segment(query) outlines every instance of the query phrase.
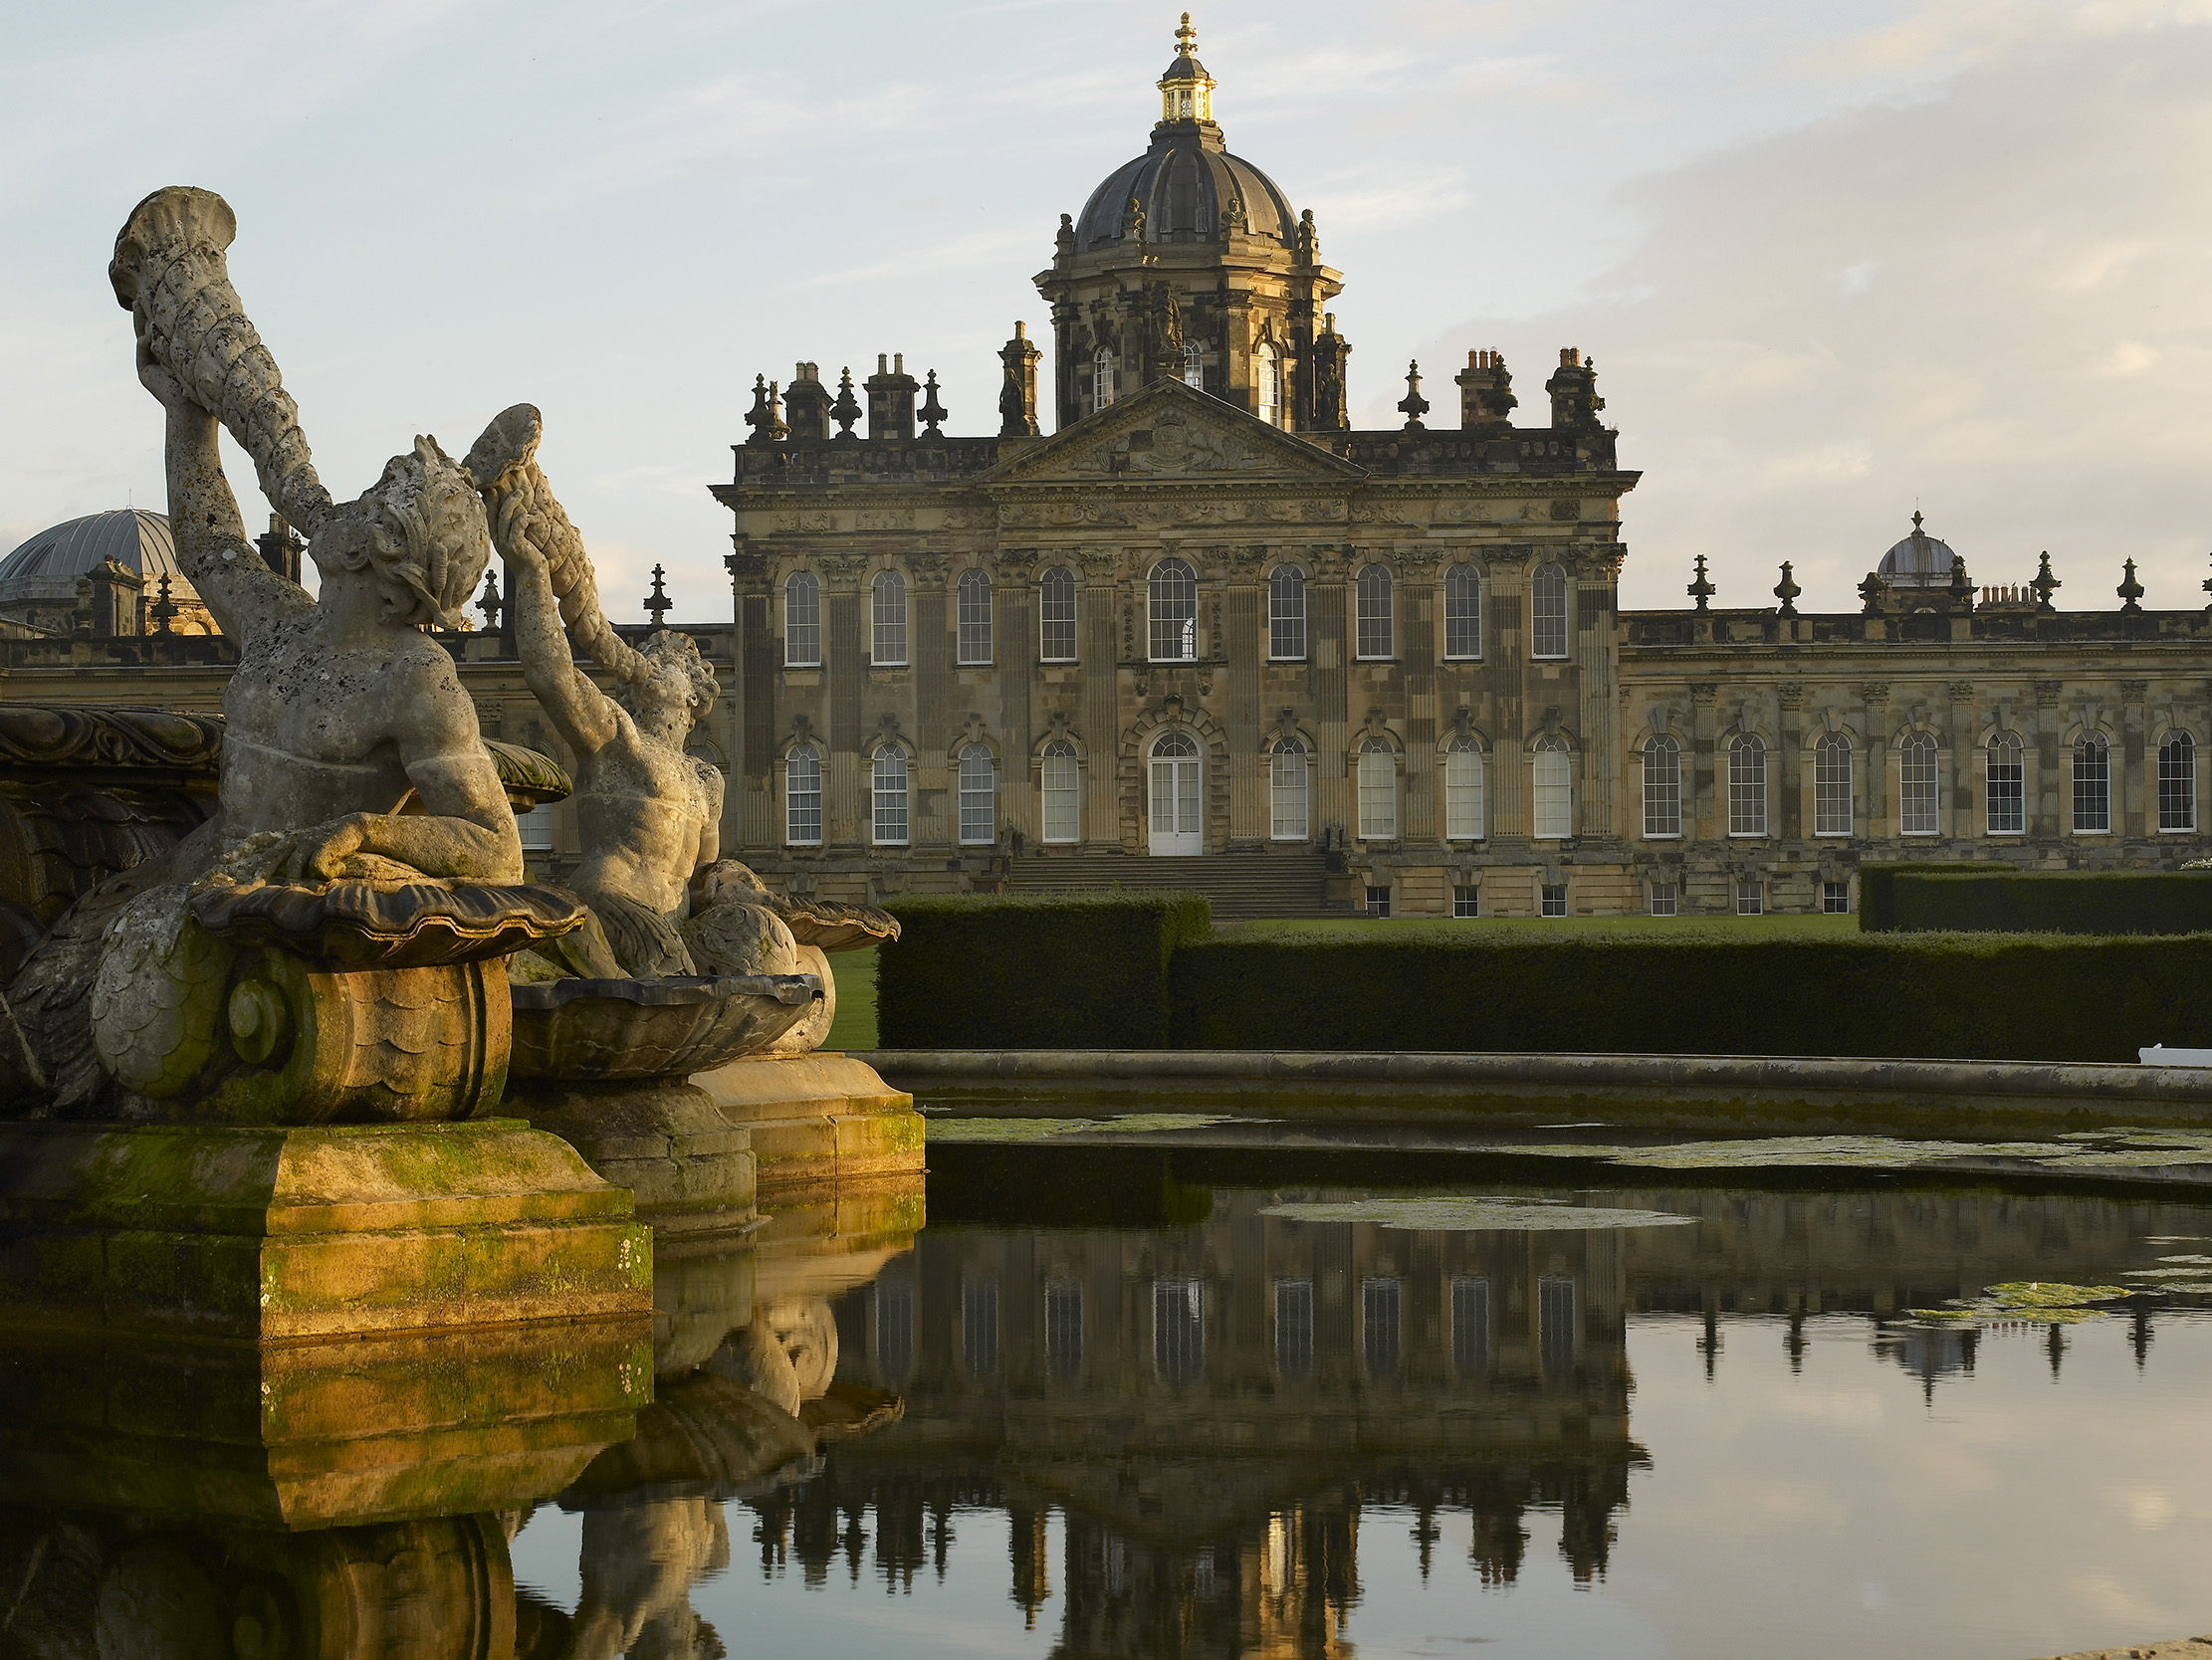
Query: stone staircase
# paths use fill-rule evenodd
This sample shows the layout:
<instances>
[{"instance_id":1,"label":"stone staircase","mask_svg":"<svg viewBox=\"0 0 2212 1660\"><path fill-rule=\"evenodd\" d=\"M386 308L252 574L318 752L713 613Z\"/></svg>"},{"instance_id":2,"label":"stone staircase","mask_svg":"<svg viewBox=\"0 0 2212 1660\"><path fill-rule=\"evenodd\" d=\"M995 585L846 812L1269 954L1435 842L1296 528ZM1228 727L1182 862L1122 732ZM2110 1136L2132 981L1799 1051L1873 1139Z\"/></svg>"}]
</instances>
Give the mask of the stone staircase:
<instances>
[{"instance_id":1,"label":"stone staircase","mask_svg":"<svg viewBox=\"0 0 2212 1660\"><path fill-rule=\"evenodd\" d=\"M1216 924L1268 920L1309 920L1349 914L1343 909L1326 906L1327 855L1322 853L1237 852L1177 858L1154 858L1115 851L1014 856L1006 864L1006 891L1014 893L1098 893L1119 886L1127 890L1197 892L1210 899Z\"/></svg>"}]
</instances>

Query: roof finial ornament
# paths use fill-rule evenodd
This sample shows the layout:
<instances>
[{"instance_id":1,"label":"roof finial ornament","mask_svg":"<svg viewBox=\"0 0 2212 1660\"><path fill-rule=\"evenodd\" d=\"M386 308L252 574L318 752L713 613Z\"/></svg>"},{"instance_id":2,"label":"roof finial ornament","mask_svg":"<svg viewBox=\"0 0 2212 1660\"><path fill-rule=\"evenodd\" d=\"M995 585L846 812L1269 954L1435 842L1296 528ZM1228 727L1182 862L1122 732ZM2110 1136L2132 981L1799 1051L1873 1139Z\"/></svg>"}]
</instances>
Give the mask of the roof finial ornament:
<instances>
[{"instance_id":1,"label":"roof finial ornament","mask_svg":"<svg viewBox=\"0 0 2212 1660\"><path fill-rule=\"evenodd\" d=\"M1192 22L1191 14L1187 11L1182 13L1180 26L1174 35L1180 55L1195 57L1197 32Z\"/></svg>"},{"instance_id":2,"label":"roof finial ornament","mask_svg":"<svg viewBox=\"0 0 2212 1660\"><path fill-rule=\"evenodd\" d=\"M664 567L657 563L652 570L652 587L642 606L652 617L652 626L657 630L664 628L666 612L672 608L672 602L666 597L664 585Z\"/></svg>"},{"instance_id":3,"label":"roof finial ornament","mask_svg":"<svg viewBox=\"0 0 2212 1660\"><path fill-rule=\"evenodd\" d=\"M1695 602L1695 611L1704 612L1709 611L1709 598L1718 591L1716 587L1708 578L1705 554L1697 553L1694 559L1694 578L1685 590Z\"/></svg>"}]
</instances>

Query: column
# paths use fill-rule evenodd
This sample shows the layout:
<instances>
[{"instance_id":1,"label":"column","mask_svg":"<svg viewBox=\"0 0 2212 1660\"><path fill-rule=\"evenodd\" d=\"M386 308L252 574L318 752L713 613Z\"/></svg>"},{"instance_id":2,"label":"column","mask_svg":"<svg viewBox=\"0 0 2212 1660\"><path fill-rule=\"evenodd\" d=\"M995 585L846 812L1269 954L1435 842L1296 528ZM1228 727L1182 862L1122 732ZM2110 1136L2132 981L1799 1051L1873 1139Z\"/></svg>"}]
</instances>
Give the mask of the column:
<instances>
[{"instance_id":1,"label":"column","mask_svg":"<svg viewBox=\"0 0 2212 1660\"><path fill-rule=\"evenodd\" d=\"M1261 543L1231 549L1230 571L1224 596L1222 638L1217 649L1227 662L1227 731L1230 754L1230 845L1264 845L1268 834L1266 764L1261 737L1261 678L1266 649L1264 596L1260 573L1266 568L1268 548Z\"/></svg>"}]
</instances>

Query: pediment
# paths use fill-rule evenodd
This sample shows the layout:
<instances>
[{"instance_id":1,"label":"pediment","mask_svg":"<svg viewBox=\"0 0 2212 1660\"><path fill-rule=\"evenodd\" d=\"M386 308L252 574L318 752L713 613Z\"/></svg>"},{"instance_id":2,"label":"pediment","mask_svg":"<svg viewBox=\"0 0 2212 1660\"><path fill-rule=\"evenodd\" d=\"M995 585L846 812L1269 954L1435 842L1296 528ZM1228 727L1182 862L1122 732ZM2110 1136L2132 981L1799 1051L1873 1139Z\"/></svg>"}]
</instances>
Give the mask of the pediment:
<instances>
[{"instance_id":1,"label":"pediment","mask_svg":"<svg viewBox=\"0 0 2212 1660\"><path fill-rule=\"evenodd\" d=\"M1161 380L1006 459L982 479L986 485L1182 481L1204 482L1353 482L1365 477L1365 471L1320 448L1176 380Z\"/></svg>"}]
</instances>

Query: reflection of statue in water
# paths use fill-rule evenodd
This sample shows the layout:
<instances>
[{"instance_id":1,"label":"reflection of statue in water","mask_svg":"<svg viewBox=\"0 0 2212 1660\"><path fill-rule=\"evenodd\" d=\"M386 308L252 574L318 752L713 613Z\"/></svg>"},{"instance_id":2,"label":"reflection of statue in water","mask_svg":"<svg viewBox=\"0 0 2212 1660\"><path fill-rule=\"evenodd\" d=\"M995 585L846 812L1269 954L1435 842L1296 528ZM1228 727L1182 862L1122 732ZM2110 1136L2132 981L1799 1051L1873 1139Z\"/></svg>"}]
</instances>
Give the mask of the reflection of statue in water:
<instances>
[{"instance_id":1,"label":"reflection of statue in water","mask_svg":"<svg viewBox=\"0 0 2212 1660\"><path fill-rule=\"evenodd\" d=\"M583 859L567 881L601 923L612 960L587 939L561 951L518 958L517 976L553 977L566 971L646 977L689 974L818 974L825 994L811 1016L776 1042L776 1053L810 1050L824 1037L835 1005L824 951L897 936L897 924L877 910L774 897L742 863L717 859L724 786L716 768L685 753L685 740L718 696L718 684L688 635L661 629L640 652L622 640L602 612L588 554L534 458L543 428L536 409L519 404L496 419L469 453L469 470L483 485L500 550L510 569L509 604L528 684L576 755L576 806ZM609 698L573 662L571 648L613 674L619 690Z\"/></svg>"}]
</instances>

